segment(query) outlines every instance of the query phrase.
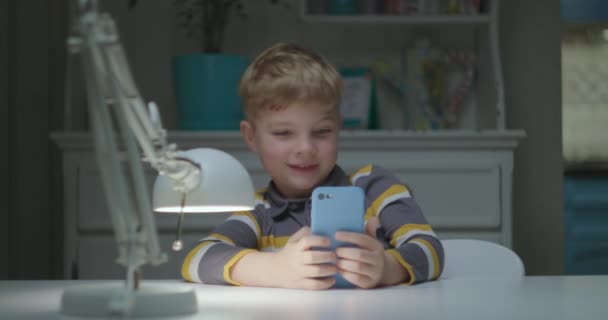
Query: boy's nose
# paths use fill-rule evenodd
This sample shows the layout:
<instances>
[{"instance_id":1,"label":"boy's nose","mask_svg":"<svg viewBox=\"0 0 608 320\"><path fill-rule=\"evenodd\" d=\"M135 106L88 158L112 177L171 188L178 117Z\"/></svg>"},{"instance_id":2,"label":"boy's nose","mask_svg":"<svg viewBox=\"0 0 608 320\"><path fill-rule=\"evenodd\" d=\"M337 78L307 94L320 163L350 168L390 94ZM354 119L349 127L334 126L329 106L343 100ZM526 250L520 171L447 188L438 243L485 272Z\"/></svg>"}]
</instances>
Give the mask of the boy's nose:
<instances>
[{"instance_id":1,"label":"boy's nose","mask_svg":"<svg viewBox=\"0 0 608 320\"><path fill-rule=\"evenodd\" d=\"M314 144L310 138L301 138L303 139L299 139L296 149L296 153L299 154L314 154L315 148Z\"/></svg>"}]
</instances>

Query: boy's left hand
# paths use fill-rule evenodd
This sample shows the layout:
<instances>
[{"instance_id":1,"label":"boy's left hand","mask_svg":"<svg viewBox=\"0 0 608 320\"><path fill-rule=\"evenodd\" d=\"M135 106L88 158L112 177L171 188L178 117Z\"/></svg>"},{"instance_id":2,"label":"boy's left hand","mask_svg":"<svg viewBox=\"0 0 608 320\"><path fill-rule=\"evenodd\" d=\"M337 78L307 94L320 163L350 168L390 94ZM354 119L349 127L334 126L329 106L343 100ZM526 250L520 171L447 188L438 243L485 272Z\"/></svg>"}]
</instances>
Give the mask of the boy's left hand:
<instances>
[{"instance_id":1,"label":"boy's left hand","mask_svg":"<svg viewBox=\"0 0 608 320\"><path fill-rule=\"evenodd\" d=\"M385 265L385 258L384 247L376 238L376 231L379 226L377 219L370 219L365 228L366 234L355 233L351 232L338 232L334 235L336 240L355 244L359 248L347 247L341 247L336 249L336 254L338 259L336 264L341 275L348 281L361 288L373 288L379 285L383 276Z\"/></svg>"}]
</instances>

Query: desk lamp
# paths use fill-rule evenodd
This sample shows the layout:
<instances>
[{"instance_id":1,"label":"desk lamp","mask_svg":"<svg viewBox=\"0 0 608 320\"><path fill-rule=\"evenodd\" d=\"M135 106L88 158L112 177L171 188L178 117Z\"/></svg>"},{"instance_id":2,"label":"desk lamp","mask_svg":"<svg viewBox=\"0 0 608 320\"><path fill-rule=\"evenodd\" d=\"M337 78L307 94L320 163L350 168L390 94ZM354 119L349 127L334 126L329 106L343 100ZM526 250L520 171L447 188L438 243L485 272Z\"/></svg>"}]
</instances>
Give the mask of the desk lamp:
<instances>
[{"instance_id":1,"label":"desk lamp","mask_svg":"<svg viewBox=\"0 0 608 320\"><path fill-rule=\"evenodd\" d=\"M146 264L157 265L167 261L167 255L161 252L149 195L146 186L141 156L159 173L154 188L154 208L158 211L179 213L178 238L173 245L174 249L181 249L180 231L184 212L220 212L253 209L253 184L246 170L237 160L222 151L210 149L196 149L180 153L174 144L168 144L156 106L150 102L147 110L133 80L114 22L108 14L99 12L97 0L78 0L77 35L68 38L69 50L80 54L85 77L89 116L96 157L118 249L117 262L125 267L126 279L122 285L74 285L63 292L61 303L61 314L73 317L167 317L194 313L198 310L194 290L184 284L148 284L139 280L139 268Z\"/></svg>"}]
</instances>

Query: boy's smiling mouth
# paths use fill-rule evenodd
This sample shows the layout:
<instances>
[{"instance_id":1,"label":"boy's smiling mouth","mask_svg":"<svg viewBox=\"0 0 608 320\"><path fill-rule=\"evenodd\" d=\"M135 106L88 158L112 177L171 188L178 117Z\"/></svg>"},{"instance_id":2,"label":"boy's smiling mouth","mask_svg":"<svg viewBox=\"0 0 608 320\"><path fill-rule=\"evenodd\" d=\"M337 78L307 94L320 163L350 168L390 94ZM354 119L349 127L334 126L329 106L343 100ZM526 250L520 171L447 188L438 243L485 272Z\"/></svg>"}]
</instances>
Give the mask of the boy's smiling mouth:
<instances>
[{"instance_id":1,"label":"boy's smiling mouth","mask_svg":"<svg viewBox=\"0 0 608 320\"><path fill-rule=\"evenodd\" d=\"M303 165L299 165L289 164L288 166L292 169L296 171L303 172L308 172L316 170L319 166L318 164Z\"/></svg>"}]
</instances>

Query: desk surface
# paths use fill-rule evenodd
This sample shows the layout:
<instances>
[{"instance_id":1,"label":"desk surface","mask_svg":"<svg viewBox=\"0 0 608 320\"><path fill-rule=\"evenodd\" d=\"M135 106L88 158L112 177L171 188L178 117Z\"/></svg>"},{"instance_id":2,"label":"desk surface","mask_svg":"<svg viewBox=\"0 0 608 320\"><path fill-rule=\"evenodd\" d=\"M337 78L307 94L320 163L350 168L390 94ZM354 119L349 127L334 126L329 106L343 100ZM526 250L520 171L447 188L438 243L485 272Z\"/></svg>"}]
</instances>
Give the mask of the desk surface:
<instances>
[{"instance_id":1,"label":"desk surface","mask_svg":"<svg viewBox=\"0 0 608 320\"><path fill-rule=\"evenodd\" d=\"M411 286L400 286L371 290L345 290L311 291L263 288L250 288L188 284L195 288L199 307L199 314L178 319L399 319L551 319L606 319L608 314L608 276L555 276L551 277L525 277L520 280L514 280L483 278L451 279ZM0 319L61 319L58 314L61 294L64 288L81 284L104 283L109 281L0 281Z\"/></svg>"}]
</instances>

